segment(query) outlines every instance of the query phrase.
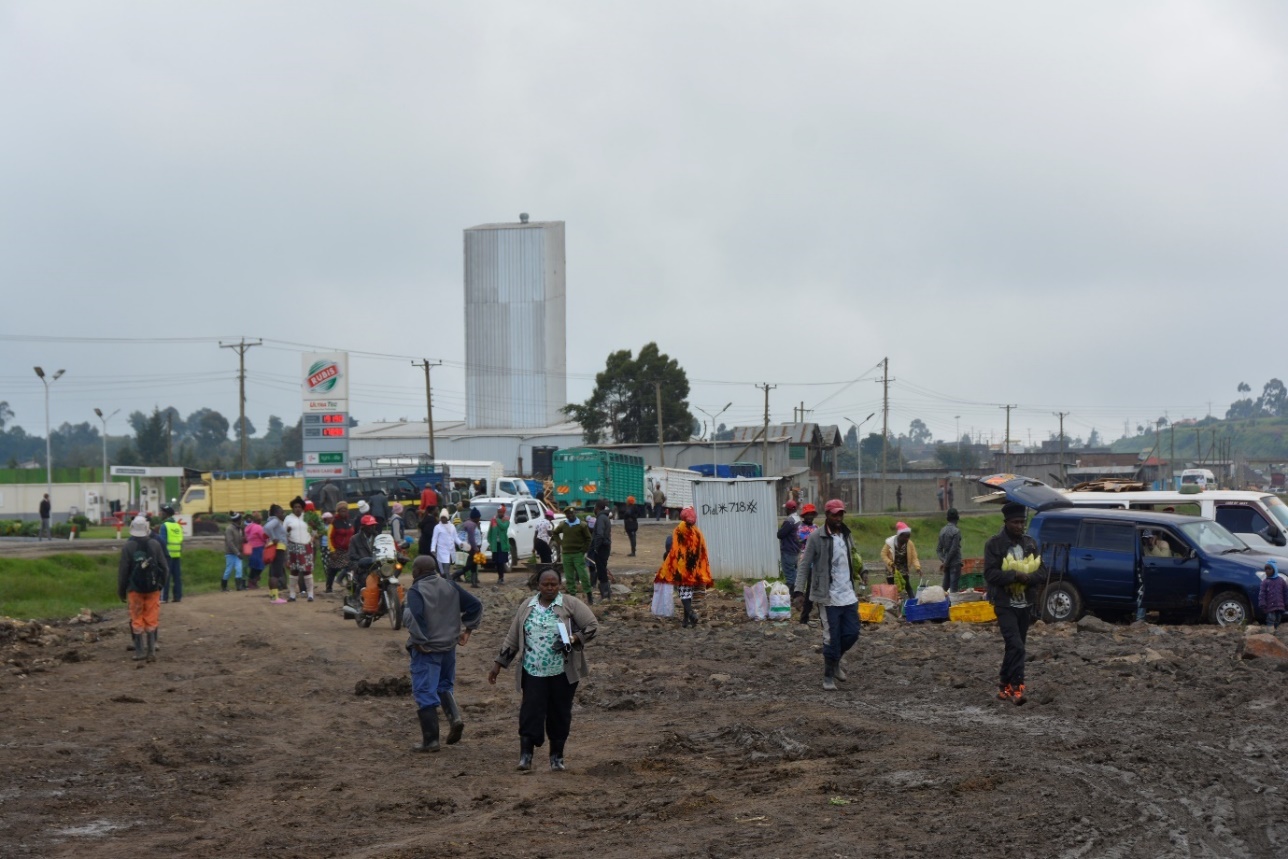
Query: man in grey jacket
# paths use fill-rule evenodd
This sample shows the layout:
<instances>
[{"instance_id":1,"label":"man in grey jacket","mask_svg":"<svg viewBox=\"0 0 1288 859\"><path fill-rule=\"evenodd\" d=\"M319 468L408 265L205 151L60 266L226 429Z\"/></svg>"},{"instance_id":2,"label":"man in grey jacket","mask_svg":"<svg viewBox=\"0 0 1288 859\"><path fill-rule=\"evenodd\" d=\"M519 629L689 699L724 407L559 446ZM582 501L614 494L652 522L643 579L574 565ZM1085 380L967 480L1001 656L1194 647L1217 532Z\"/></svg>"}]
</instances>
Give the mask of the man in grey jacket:
<instances>
[{"instance_id":1,"label":"man in grey jacket","mask_svg":"<svg viewBox=\"0 0 1288 859\"><path fill-rule=\"evenodd\" d=\"M456 647L467 643L471 632L481 624L483 603L459 585L439 575L433 556L421 555L413 563L413 584L408 591L404 611L404 623L409 633L408 644L413 692L422 733L422 743L412 746L415 751L436 752L440 749L438 708L440 704L450 724L446 744L455 744L462 737L464 722L454 696Z\"/></svg>"},{"instance_id":2,"label":"man in grey jacket","mask_svg":"<svg viewBox=\"0 0 1288 859\"><path fill-rule=\"evenodd\" d=\"M595 521L590 548L590 556L595 566L594 576L599 585L600 596L605 602L611 599L611 589L608 576L608 561L611 550L611 532L612 524L607 502L601 500L596 505Z\"/></svg>"},{"instance_id":3,"label":"man in grey jacket","mask_svg":"<svg viewBox=\"0 0 1288 859\"><path fill-rule=\"evenodd\" d=\"M827 639L823 649L824 661L823 689L835 692L837 680L846 681L846 675L840 667L842 656L857 643L860 627L857 608L858 597L853 584L856 570L866 583L861 563L856 563L856 552L850 531L844 523L845 508L842 501L834 499L825 503L825 526L816 530L807 538L796 580L797 591L806 594L813 603L822 609Z\"/></svg>"},{"instance_id":4,"label":"man in grey jacket","mask_svg":"<svg viewBox=\"0 0 1288 859\"><path fill-rule=\"evenodd\" d=\"M958 527L959 513L955 508L950 508L946 513L947 523L940 531L937 543L937 554L942 566L943 577L942 586L946 592L958 590L962 567L961 533Z\"/></svg>"}]
</instances>

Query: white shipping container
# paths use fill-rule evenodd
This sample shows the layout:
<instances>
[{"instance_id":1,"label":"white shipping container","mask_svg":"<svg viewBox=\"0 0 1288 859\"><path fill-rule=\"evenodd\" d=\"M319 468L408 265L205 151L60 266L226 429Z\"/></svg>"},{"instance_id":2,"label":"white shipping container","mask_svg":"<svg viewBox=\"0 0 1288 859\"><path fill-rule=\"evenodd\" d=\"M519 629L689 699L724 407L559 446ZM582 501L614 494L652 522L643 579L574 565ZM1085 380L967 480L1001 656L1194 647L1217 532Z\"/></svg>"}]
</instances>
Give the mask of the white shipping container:
<instances>
[{"instance_id":1,"label":"white shipping container","mask_svg":"<svg viewBox=\"0 0 1288 859\"><path fill-rule=\"evenodd\" d=\"M693 488L694 483L703 477L698 473L684 469L650 466L645 473L645 486L649 496L647 500L651 504L653 488L660 485L666 496L665 507L670 510L677 510L694 503Z\"/></svg>"},{"instance_id":2,"label":"white shipping container","mask_svg":"<svg viewBox=\"0 0 1288 859\"><path fill-rule=\"evenodd\" d=\"M693 488L694 506L697 513L697 524L706 540L713 578L755 580L775 578L780 574L775 490L776 478L709 479L700 477Z\"/></svg>"}]
</instances>

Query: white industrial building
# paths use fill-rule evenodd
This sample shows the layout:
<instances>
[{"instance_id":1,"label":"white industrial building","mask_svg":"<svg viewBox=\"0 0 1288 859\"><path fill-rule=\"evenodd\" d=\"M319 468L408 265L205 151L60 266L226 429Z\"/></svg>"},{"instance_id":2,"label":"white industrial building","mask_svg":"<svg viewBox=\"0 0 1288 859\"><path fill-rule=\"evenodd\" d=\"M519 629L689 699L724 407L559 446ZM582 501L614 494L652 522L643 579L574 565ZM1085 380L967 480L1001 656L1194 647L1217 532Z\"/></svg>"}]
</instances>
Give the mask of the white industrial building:
<instances>
[{"instance_id":1,"label":"white industrial building","mask_svg":"<svg viewBox=\"0 0 1288 859\"><path fill-rule=\"evenodd\" d=\"M501 462L507 474L528 475L538 473L534 466L534 450L538 448L564 449L584 445L580 424L567 422L544 427L526 428L471 429L462 421L434 421L435 451L437 460L476 460ZM350 456L353 461L381 457L428 457L428 425L422 421L399 421L366 424L350 429Z\"/></svg>"},{"instance_id":2,"label":"white industrial building","mask_svg":"<svg viewBox=\"0 0 1288 859\"><path fill-rule=\"evenodd\" d=\"M566 377L565 225L563 221L530 222L524 213L518 223L485 224L464 230L464 256L466 347L466 426L470 429L549 428L567 420L560 410L567 404ZM441 458L449 458L441 449L435 449Z\"/></svg>"}]
</instances>

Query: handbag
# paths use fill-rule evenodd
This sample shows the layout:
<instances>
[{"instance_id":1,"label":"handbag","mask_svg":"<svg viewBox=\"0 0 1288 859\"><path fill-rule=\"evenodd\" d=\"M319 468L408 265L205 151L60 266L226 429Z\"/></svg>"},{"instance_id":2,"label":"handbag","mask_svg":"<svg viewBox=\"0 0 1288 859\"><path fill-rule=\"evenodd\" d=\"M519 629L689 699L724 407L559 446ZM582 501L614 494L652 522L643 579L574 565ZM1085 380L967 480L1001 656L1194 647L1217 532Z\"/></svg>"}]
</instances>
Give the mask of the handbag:
<instances>
[{"instance_id":1,"label":"handbag","mask_svg":"<svg viewBox=\"0 0 1288 859\"><path fill-rule=\"evenodd\" d=\"M660 617L672 617L674 613L674 585L667 583L654 583L651 611L653 615Z\"/></svg>"},{"instance_id":2,"label":"handbag","mask_svg":"<svg viewBox=\"0 0 1288 859\"><path fill-rule=\"evenodd\" d=\"M262 556L263 560L266 564L274 560L277 552L276 544L270 543L264 547Z\"/></svg>"}]
</instances>

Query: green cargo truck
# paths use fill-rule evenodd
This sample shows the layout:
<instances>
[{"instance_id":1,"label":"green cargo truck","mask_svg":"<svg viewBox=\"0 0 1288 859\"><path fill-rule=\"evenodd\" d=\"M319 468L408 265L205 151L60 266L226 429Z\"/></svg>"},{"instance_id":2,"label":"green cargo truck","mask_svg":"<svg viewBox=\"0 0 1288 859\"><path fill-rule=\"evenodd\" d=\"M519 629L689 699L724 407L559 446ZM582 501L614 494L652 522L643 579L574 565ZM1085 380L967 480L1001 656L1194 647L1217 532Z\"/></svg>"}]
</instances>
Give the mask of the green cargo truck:
<instances>
[{"instance_id":1,"label":"green cargo truck","mask_svg":"<svg viewBox=\"0 0 1288 859\"><path fill-rule=\"evenodd\" d=\"M619 509L631 495L643 504L645 464L642 457L591 448L572 448L558 451L553 455L553 480L555 487L555 503L560 510L571 504L581 508L593 508L594 501L605 500Z\"/></svg>"}]
</instances>

